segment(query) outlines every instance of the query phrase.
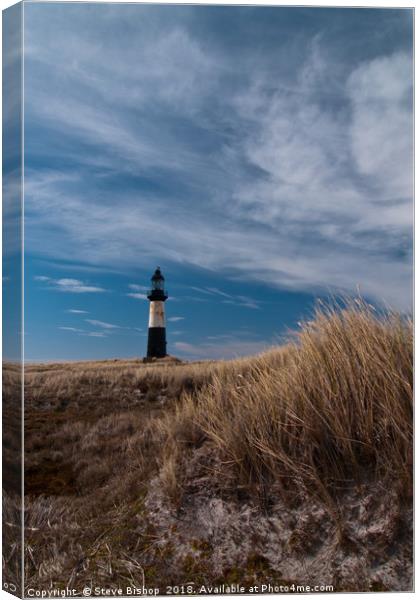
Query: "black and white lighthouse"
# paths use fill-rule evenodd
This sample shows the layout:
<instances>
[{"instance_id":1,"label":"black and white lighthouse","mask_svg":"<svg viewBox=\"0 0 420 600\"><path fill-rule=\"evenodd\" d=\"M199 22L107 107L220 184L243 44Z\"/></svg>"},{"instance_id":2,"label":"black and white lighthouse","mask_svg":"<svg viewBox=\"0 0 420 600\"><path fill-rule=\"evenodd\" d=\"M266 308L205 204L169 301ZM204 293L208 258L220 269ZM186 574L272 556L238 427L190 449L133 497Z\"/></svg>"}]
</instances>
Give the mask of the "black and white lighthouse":
<instances>
[{"instance_id":1,"label":"black and white lighthouse","mask_svg":"<svg viewBox=\"0 0 420 600\"><path fill-rule=\"evenodd\" d=\"M164 277L159 267L157 267L151 279L152 285L147 297L150 301L149 316L148 341L147 352L147 358L162 358L166 356L166 337L165 314L165 308L164 304L168 297L164 287Z\"/></svg>"}]
</instances>

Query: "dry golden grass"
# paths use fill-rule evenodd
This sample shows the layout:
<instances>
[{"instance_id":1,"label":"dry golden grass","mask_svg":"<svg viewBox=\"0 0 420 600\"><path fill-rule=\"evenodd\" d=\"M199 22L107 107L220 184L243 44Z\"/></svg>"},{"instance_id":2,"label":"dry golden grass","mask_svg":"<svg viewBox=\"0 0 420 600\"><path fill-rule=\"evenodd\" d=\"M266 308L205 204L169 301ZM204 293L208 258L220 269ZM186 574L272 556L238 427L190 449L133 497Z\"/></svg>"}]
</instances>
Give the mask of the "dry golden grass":
<instances>
[{"instance_id":1,"label":"dry golden grass","mask_svg":"<svg viewBox=\"0 0 420 600\"><path fill-rule=\"evenodd\" d=\"M410 489L412 464L412 323L397 314L378 315L372 307L359 301L341 311L327 308L318 309L313 321L304 324L294 343L266 353L259 357L234 363L231 370L214 374L211 383L195 394L187 393L173 414L166 416L165 428L170 448L164 467L169 487L173 481L178 486L183 473L174 474L170 471L177 466L173 456L185 457L187 449L208 440L220 453L236 474L236 483L245 485L266 495L268 487L276 486L276 494L298 489L303 486L327 499L335 489L345 488L349 482L360 481L367 476L384 480L397 478L405 491Z\"/></svg>"},{"instance_id":2,"label":"dry golden grass","mask_svg":"<svg viewBox=\"0 0 420 600\"><path fill-rule=\"evenodd\" d=\"M268 511L278 499L290 506L311 496L326 506L332 518L339 520L340 494L355 487L378 482L397 491L402 503L410 497L412 469L412 323L398 314L380 314L359 300L343 310L323 308L287 344L257 356L225 362L143 364L138 360L29 365L25 373L25 462L27 585L46 587L95 582L102 585L131 581L140 586L145 575L149 585L194 580L215 583L204 549L205 560L188 559L184 566L175 562L170 540L176 531L159 532L146 506L152 483L176 510L188 510L189 500L196 492L238 503L254 503L258 510ZM243 564L254 565L254 557Z\"/></svg>"}]
</instances>

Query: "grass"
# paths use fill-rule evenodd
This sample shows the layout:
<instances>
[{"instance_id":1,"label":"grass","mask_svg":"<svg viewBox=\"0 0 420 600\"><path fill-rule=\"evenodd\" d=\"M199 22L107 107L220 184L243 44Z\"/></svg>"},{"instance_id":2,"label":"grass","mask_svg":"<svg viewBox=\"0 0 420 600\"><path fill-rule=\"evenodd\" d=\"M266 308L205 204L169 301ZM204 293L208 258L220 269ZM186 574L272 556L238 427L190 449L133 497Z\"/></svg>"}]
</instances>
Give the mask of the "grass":
<instances>
[{"instance_id":1,"label":"grass","mask_svg":"<svg viewBox=\"0 0 420 600\"><path fill-rule=\"evenodd\" d=\"M303 510L301 517L290 517L291 533L281 552L300 553L300 561L337 533L335 552L354 553L354 540L347 530L343 495L379 485L389 499L387 508L393 520L386 537L373 538L371 553L380 548L382 558L401 542L406 549L411 545L403 507L410 504L412 480L412 323L396 313L380 313L358 300L341 309L321 306L310 322L303 323L289 343L257 356L232 361L188 363L171 362L144 364L138 359L27 366L25 374L25 461L26 577L28 586L43 587L88 584L93 581L100 585L143 584L163 586L191 580L211 586L225 577L253 581L254 557L269 579L287 580L266 556L267 540L255 530L252 550L235 559L234 551L248 534L237 534L221 573L215 558L230 526L192 535L196 507L228 507L233 516L248 506L263 523L288 511ZM341 589L386 588L382 580L367 580L358 586L339 575ZM311 502L321 506L323 534L320 542L318 517L305 515ZM381 498L373 497L365 512L379 519ZM4 381L5 410L9 410L14 393L7 377ZM11 490L6 498L7 514L17 514ZM16 554L12 554L4 569L16 569ZM191 524L183 531L190 514Z\"/></svg>"},{"instance_id":2,"label":"grass","mask_svg":"<svg viewBox=\"0 0 420 600\"><path fill-rule=\"evenodd\" d=\"M168 415L165 422L165 431L171 447L166 464L168 473L172 463L176 467L173 456L185 455L185 449L208 440L221 454L234 472L236 485L243 485L264 495L265 488L275 486L278 494L295 491L303 486L327 499L349 481L361 481L366 475L383 480L398 478L403 489L409 489L412 471L412 323L395 314L377 316L373 308L359 302L341 311L323 308L317 311L314 320L303 325L293 344L266 353L259 357L234 363L231 370L213 377L211 384L195 393L187 393L172 415ZM180 474L167 476L169 481L180 481Z\"/></svg>"}]
</instances>

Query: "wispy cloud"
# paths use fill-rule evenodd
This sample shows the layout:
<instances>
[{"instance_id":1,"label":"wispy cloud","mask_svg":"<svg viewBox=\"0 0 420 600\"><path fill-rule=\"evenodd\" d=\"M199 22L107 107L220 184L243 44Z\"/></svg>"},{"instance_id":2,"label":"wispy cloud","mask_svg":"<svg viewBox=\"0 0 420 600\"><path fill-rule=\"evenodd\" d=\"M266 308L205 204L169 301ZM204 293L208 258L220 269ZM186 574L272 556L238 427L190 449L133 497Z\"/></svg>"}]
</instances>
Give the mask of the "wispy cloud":
<instances>
[{"instance_id":1,"label":"wispy cloud","mask_svg":"<svg viewBox=\"0 0 420 600\"><path fill-rule=\"evenodd\" d=\"M147 293L144 293L149 291L149 288L146 286L133 283L128 284L129 289L133 290L132 292L126 293L126 296L138 300L147 300Z\"/></svg>"},{"instance_id":2,"label":"wispy cloud","mask_svg":"<svg viewBox=\"0 0 420 600\"><path fill-rule=\"evenodd\" d=\"M219 295L227 298L231 298L233 297L229 294L217 288L211 287L209 287L205 289L207 290L207 291L213 294Z\"/></svg>"},{"instance_id":3,"label":"wispy cloud","mask_svg":"<svg viewBox=\"0 0 420 600\"><path fill-rule=\"evenodd\" d=\"M207 289L208 288L203 288L195 286L191 286L191 289L197 292L198 292L212 296L214 294Z\"/></svg>"},{"instance_id":4,"label":"wispy cloud","mask_svg":"<svg viewBox=\"0 0 420 600\"><path fill-rule=\"evenodd\" d=\"M218 288L210 287L203 288L195 287L190 287L198 292L212 296L220 297L224 298L220 301L225 304L229 304L243 307L255 309L259 309L260 305L258 301L252 298L246 296L233 294L228 293Z\"/></svg>"},{"instance_id":5,"label":"wispy cloud","mask_svg":"<svg viewBox=\"0 0 420 600\"><path fill-rule=\"evenodd\" d=\"M90 293L105 292L105 289L97 286L88 285L80 280L67 278L63 278L54 281L57 290L64 292L77 293Z\"/></svg>"},{"instance_id":6,"label":"wispy cloud","mask_svg":"<svg viewBox=\"0 0 420 600\"><path fill-rule=\"evenodd\" d=\"M140 300L147 300L147 295L142 293L141 293L134 292L130 293L125 294L129 297Z\"/></svg>"},{"instance_id":7,"label":"wispy cloud","mask_svg":"<svg viewBox=\"0 0 420 600\"><path fill-rule=\"evenodd\" d=\"M225 304L232 304L238 306L254 309L260 309L260 305L257 301L247 297L243 296L236 296L236 299L226 300L221 301Z\"/></svg>"},{"instance_id":8,"label":"wispy cloud","mask_svg":"<svg viewBox=\"0 0 420 600\"><path fill-rule=\"evenodd\" d=\"M105 338L106 337L106 333L104 332L98 331L100 332L87 332L85 335L89 337L101 338Z\"/></svg>"},{"instance_id":9,"label":"wispy cloud","mask_svg":"<svg viewBox=\"0 0 420 600\"><path fill-rule=\"evenodd\" d=\"M146 292L150 289L146 286L137 284L132 284L132 283L127 286L130 288L130 289L136 292Z\"/></svg>"},{"instance_id":10,"label":"wispy cloud","mask_svg":"<svg viewBox=\"0 0 420 600\"><path fill-rule=\"evenodd\" d=\"M69 332L76 333L83 336L103 338L108 336L112 330L120 328L118 326L108 323L92 319L85 319L86 322L93 326L101 328L101 330L97 331L91 331L80 328L69 326L59 326L58 329Z\"/></svg>"},{"instance_id":11,"label":"wispy cloud","mask_svg":"<svg viewBox=\"0 0 420 600\"><path fill-rule=\"evenodd\" d=\"M316 15L310 30L300 30L299 44L293 38L294 28L279 16L275 27L285 35L258 37L259 28L253 29L261 51L256 54L248 35L249 21L237 21L237 52L221 31L211 30L211 35L200 34L208 26L195 12L167 23L160 15L131 19L129 32L118 8L109 8L116 31L127 31L127 35L115 35L105 47L100 38L109 25L108 16L82 20L84 35L77 34L82 17L76 15L70 26L58 11L53 22L45 20L37 7L28 6L34 16L26 50L27 121L48 133L48 148L70 166L63 172L27 172L27 248L66 261L70 255L74 260L115 270L163 260L183 266L204 267L224 276L294 291L355 290L358 283L363 293L405 308L410 304L412 236L412 60L403 39L397 44L385 35L380 13L375 30L378 45L365 52L361 42L356 53L348 52L340 35L340 53L326 23L334 17ZM258 300L232 295L219 288L194 288L195 292L253 310L259 307ZM78 293L105 290L78 280L58 280L54 288ZM144 288L131 283L129 297L145 301ZM353 40L355 28L339 22L348 44ZM126 178L137 178L139 190L125 184ZM159 186L141 185L145 181L159 181ZM119 189L117 211L113 189ZM199 20L201 28L194 28L194 18Z\"/></svg>"},{"instance_id":12,"label":"wispy cloud","mask_svg":"<svg viewBox=\"0 0 420 600\"><path fill-rule=\"evenodd\" d=\"M80 280L71 278L52 279L52 278L45 276L35 276L34 279L40 282L46 283L50 288L60 292L77 293L92 293L105 292L106 290L102 287L90 285ZM69 310L68 312L81 313L86 311Z\"/></svg>"},{"instance_id":13,"label":"wispy cloud","mask_svg":"<svg viewBox=\"0 0 420 600\"><path fill-rule=\"evenodd\" d=\"M67 311L68 313L77 314L88 314L88 311L77 309L68 309Z\"/></svg>"},{"instance_id":14,"label":"wispy cloud","mask_svg":"<svg viewBox=\"0 0 420 600\"><path fill-rule=\"evenodd\" d=\"M173 317L169 317L166 319L170 322L176 322L181 321L185 319L185 317L181 316L171 316Z\"/></svg>"},{"instance_id":15,"label":"wispy cloud","mask_svg":"<svg viewBox=\"0 0 420 600\"><path fill-rule=\"evenodd\" d=\"M121 328L117 325L93 319L85 319L86 322L94 326L100 327L106 329L116 329Z\"/></svg>"}]
</instances>

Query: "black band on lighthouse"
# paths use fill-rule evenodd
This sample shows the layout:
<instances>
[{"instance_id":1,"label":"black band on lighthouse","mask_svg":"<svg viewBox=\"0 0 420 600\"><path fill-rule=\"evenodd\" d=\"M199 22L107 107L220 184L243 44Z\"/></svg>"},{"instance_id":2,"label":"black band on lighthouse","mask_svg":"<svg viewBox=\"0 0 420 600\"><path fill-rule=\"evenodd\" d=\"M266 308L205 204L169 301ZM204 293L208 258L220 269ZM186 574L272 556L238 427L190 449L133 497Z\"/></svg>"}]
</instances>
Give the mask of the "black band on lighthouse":
<instances>
[{"instance_id":1,"label":"black band on lighthouse","mask_svg":"<svg viewBox=\"0 0 420 600\"><path fill-rule=\"evenodd\" d=\"M166 329L163 327L150 327L148 330L148 337L147 358L164 358L166 355Z\"/></svg>"}]
</instances>

